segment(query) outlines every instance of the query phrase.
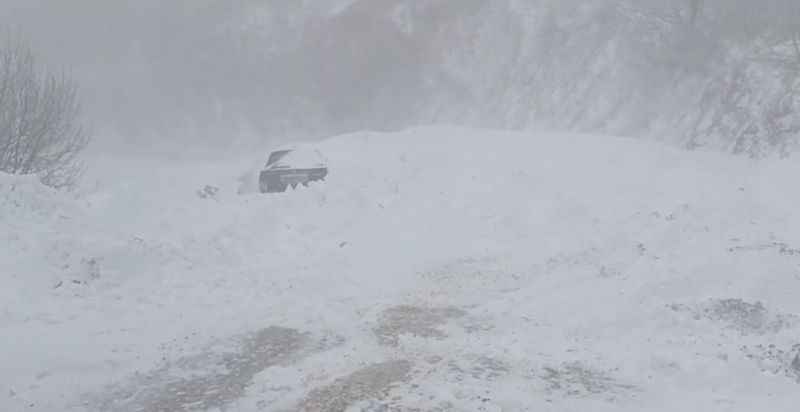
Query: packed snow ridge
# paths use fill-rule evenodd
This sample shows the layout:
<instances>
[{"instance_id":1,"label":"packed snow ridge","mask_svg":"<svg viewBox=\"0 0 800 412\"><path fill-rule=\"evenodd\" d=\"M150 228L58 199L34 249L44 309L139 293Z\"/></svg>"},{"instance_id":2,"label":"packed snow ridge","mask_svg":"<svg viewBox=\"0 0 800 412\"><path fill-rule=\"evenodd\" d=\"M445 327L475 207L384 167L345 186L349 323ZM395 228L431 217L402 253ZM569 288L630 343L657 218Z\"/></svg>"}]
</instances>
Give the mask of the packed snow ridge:
<instances>
[{"instance_id":1,"label":"packed snow ridge","mask_svg":"<svg viewBox=\"0 0 800 412\"><path fill-rule=\"evenodd\" d=\"M0 176L0 317L1 339L0 411L346 411L369 410L471 411L580 410L662 410L791 411L800 403L800 298L800 194L795 190L800 164L791 160L758 162L714 153L685 152L651 143L601 136L517 133L432 126L389 134L363 132L334 138L315 145L330 162L327 181L278 195L263 195L239 188L242 166L265 163L267 153L228 159L172 162L131 158L97 160L90 164L91 185L75 196L50 191L28 177Z\"/></svg>"}]
</instances>

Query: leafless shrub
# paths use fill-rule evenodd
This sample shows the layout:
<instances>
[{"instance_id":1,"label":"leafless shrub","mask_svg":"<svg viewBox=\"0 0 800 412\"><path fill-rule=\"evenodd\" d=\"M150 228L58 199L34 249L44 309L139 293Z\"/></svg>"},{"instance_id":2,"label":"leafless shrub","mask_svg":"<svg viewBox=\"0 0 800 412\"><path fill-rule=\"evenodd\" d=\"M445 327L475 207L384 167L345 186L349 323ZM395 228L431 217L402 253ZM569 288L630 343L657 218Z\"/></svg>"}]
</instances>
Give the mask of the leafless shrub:
<instances>
[{"instance_id":1,"label":"leafless shrub","mask_svg":"<svg viewBox=\"0 0 800 412\"><path fill-rule=\"evenodd\" d=\"M42 71L34 54L29 45L17 37L7 36L7 40L0 40L0 171L12 174L37 174L44 184L56 188L68 188L74 185L81 174L82 166L78 157L89 141L89 134L80 122L81 110L76 82L67 74Z\"/></svg>"},{"instance_id":2,"label":"leafless shrub","mask_svg":"<svg viewBox=\"0 0 800 412\"><path fill-rule=\"evenodd\" d=\"M773 57L785 63L796 71L800 71L800 20L800 5L796 2L789 3L788 0L783 7L775 7L773 11L773 28L768 37L768 43L771 47L770 51ZM779 3L785 0L772 0Z\"/></svg>"},{"instance_id":3,"label":"leafless shrub","mask_svg":"<svg viewBox=\"0 0 800 412\"><path fill-rule=\"evenodd\" d=\"M618 11L628 19L631 28L630 41L635 51L635 55L643 57L651 70L656 68L669 71L688 71L692 73L702 73L708 71L710 62L724 53L722 37L710 20L710 14L705 10L709 7L704 0L640 0L620 2Z\"/></svg>"}]
</instances>

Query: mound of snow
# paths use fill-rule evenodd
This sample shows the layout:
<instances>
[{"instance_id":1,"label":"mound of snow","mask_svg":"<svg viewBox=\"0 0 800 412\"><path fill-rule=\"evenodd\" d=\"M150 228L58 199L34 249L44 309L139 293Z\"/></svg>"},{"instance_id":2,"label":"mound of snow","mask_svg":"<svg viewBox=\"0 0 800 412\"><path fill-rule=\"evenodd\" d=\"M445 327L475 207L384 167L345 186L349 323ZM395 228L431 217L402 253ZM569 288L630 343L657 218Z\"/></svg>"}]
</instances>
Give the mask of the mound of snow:
<instances>
[{"instance_id":1,"label":"mound of snow","mask_svg":"<svg viewBox=\"0 0 800 412\"><path fill-rule=\"evenodd\" d=\"M4 213L0 214L0 219L11 219L20 213L46 215L68 214L76 207L76 203L63 194L42 184L36 175L13 175L0 172L0 207Z\"/></svg>"},{"instance_id":2,"label":"mound of snow","mask_svg":"<svg viewBox=\"0 0 800 412\"><path fill-rule=\"evenodd\" d=\"M128 399L131 408L196 401L243 410L297 410L298 405L315 405L329 394L342 395L354 404L385 400L359 399L359 393L341 393L376 374L398 356L405 367L390 408L432 410L447 404L458 410L500 409L695 410L699 404L782 409L798 402L791 355L800 327L800 303L796 295L800 257L800 196L792 189L800 168L795 161L758 162L711 153L686 152L639 141L598 136L517 133L430 126L397 133L359 133L331 138L316 145L332 168L327 181L275 196L236 196L236 175L250 155L220 161L115 160L100 172L106 180L87 206L23 180L4 185L0 237L10 248L0 249L0 276L12 286L1 293L0 321L14 340L0 341L0 353L17 353L0 374L0 386L14 389L15 398L0 398L0 410L17 410L35 398L38 410L63 410L98 397L96 411L122 393L146 394ZM241 340L243 353L260 352L252 337L277 330L309 338L308 346L278 363L254 355L245 378L221 371L224 347ZM47 282L27 282L49 276L54 280L89 279L88 285L54 288ZM207 183L221 188L215 197L202 200L193 192ZM63 218L29 211L13 202L46 210L73 210ZM52 341L82 350L54 353ZM215 392L236 397L216 404ZM4 218L13 206L21 221ZM181 364L200 376L185 377ZM223 390L233 382L243 393ZM163 382L178 382L180 394ZM480 397L453 395L486 393Z\"/></svg>"}]
</instances>

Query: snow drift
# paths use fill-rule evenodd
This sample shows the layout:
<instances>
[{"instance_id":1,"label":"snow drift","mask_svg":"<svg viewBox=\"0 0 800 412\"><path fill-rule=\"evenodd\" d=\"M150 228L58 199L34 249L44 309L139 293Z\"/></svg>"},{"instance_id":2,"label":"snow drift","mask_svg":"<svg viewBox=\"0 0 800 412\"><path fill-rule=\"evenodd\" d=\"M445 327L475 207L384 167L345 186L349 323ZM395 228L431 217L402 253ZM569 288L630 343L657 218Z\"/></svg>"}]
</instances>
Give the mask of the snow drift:
<instances>
[{"instance_id":1,"label":"snow drift","mask_svg":"<svg viewBox=\"0 0 800 412\"><path fill-rule=\"evenodd\" d=\"M130 159L96 162L92 172L105 180L81 199L69 199L28 179L3 176L0 185L0 280L3 284L0 320L5 335L0 352L8 354L0 378L0 410L140 410L168 404L174 409L285 410L370 410L384 408L435 410L522 410L534 408L621 410L769 409L794 410L800 373L794 368L800 309L795 292L800 281L800 197L792 190L800 165L789 161L758 162L706 152L688 153L641 141L589 135L516 133L435 126L388 134L361 132L318 143L332 170L326 182L276 196L236 195L238 173L257 158L171 163ZM221 188L213 197L199 198L194 191L206 183Z\"/></svg>"}]
</instances>

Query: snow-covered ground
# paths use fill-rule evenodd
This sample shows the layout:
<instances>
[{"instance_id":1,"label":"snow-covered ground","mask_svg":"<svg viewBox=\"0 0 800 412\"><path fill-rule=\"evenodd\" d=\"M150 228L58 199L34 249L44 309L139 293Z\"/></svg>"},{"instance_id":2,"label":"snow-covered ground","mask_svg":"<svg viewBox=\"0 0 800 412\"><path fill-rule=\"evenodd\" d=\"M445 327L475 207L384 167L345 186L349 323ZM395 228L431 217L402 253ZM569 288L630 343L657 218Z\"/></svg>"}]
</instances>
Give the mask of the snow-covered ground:
<instances>
[{"instance_id":1,"label":"snow-covered ground","mask_svg":"<svg viewBox=\"0 0 800 412\"><path fill-rule=\"evenodd\" d=\"M211 410L244 411L621 411L795 411L800 399L800 229L800 163L793 161L755 161L713 153L685 152L645 142L598 136L518 133L435 127L390 134L360 133L330 139L317 145L331 163L328 182L280 195L239 194L242 169L266 160L266 154L190 161L98 157L89 171L89 185L78 198L51 192L29 178L0 176L0 411L156 411ZM206 184L218 187L220 192L197 194Z\"/></svg>"}]
</instances>

